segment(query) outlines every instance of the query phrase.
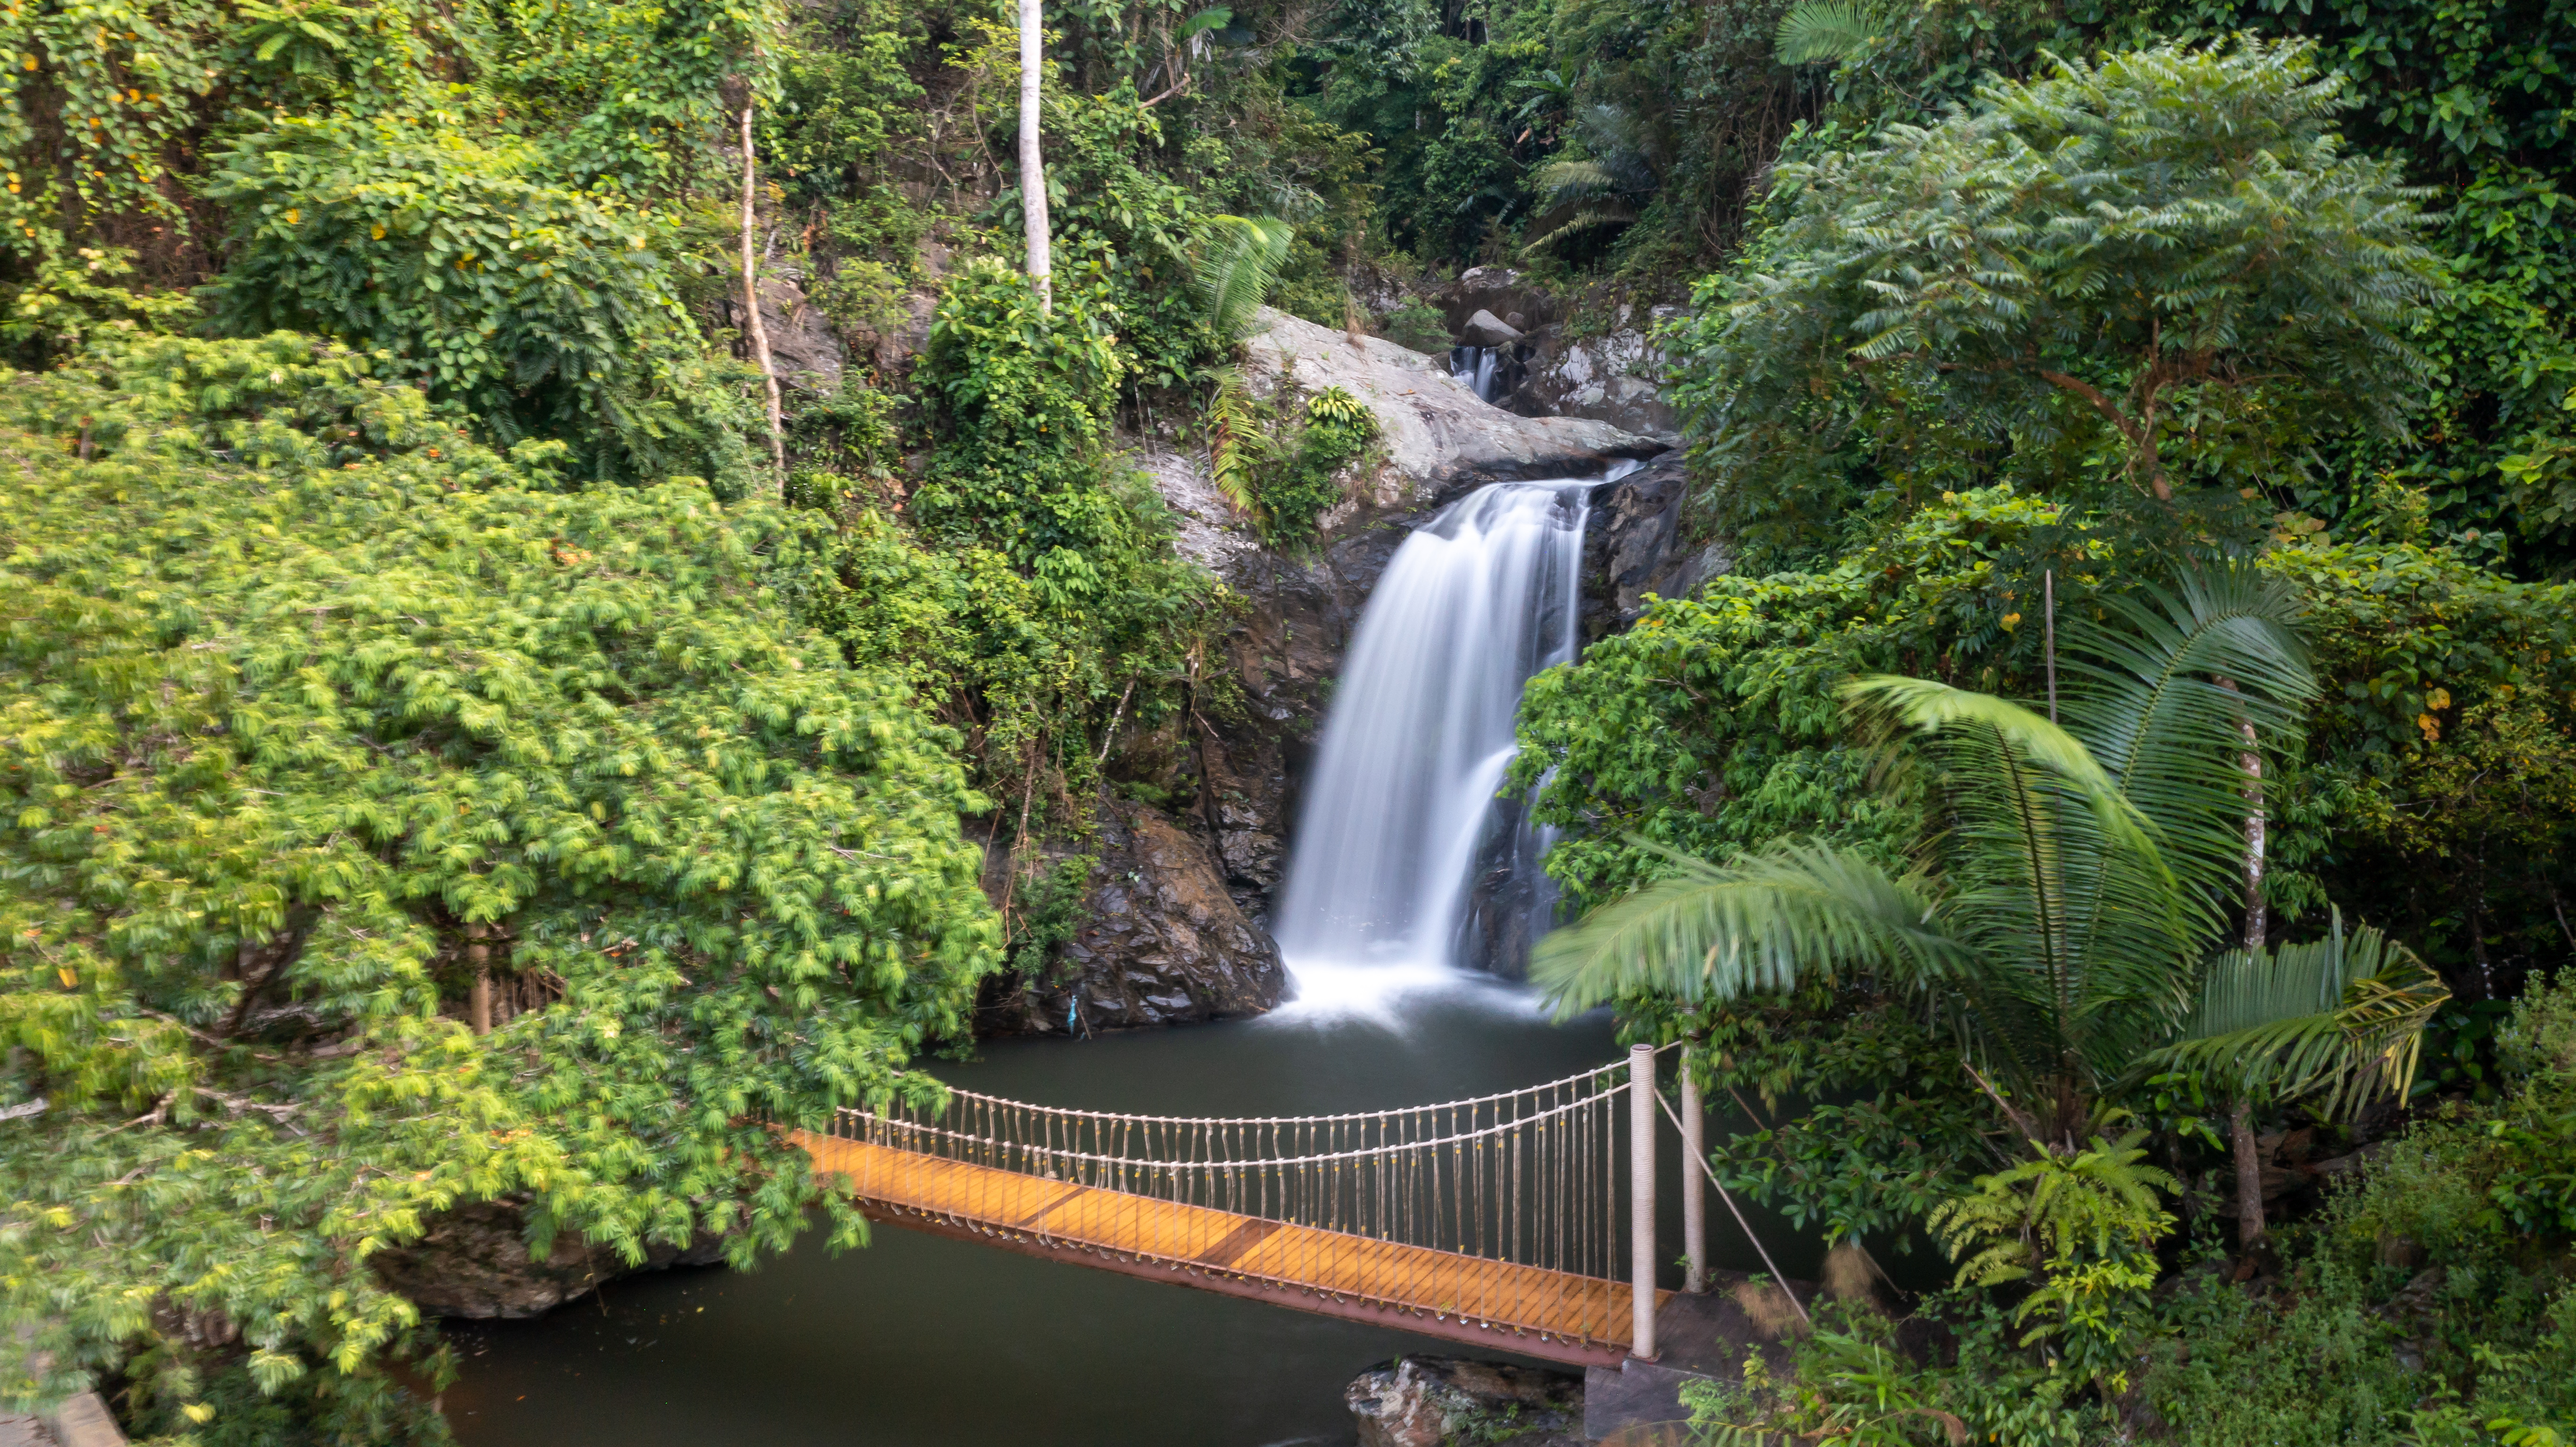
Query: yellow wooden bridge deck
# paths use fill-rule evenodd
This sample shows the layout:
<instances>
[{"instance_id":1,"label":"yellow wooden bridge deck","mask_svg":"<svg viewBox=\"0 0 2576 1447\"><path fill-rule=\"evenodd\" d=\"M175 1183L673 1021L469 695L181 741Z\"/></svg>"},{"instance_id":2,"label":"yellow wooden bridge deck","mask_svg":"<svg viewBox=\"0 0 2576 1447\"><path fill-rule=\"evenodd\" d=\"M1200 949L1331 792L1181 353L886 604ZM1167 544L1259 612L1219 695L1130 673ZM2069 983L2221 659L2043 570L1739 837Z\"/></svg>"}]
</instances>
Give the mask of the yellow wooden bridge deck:
<instances>
[{"instance_id":1,"label":"yellow wooden bridge deck","mask_svg":"<svg viewBox=\"0 0 2576 1447\"><path fill-rule=\"evenodd\" d=\"M1626 1283L1302 1226L1041 1177L800 1130L788 1134L876 1220L1038 1255L1572 1364L1617 1365L1633 1341L1632 1291Z\"/></svg>"}]
</instances>

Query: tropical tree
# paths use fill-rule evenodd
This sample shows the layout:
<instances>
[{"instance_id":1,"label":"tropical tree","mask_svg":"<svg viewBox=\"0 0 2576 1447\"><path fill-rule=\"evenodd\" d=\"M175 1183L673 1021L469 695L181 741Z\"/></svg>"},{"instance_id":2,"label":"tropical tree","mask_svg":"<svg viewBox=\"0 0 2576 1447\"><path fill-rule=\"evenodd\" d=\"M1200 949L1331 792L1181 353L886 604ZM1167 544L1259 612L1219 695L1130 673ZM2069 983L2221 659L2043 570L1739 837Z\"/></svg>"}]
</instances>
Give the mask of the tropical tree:
<instances>
[{"instance_id":1,"label":"tropical tree","mask_svg":"<svg viewBox=\"0 0 2576 1447\"><path fill-rule=\"evenodd\" d=\"M2401 185L2399 162L2348 151L2334 125L2349 103L2341 74L2319 72L2309 43L2244 40L2222 48L2157 47L2094 61L2060 60L2044 78L1992 84L1932 126L1890 125L1867 148L1796 155L1776 167L1772 227L1741 265L1702 287L1699 314L1673 337L1688 379L1676 397L1723 479L1741 479L1742 506L1785 505L1863 457L1885 481L1958 487L2006 470L2046 487L2109 481L2113 494L2175 502L2178 482L2218 484L2230 500L2246 481L2295 470L2310 438L2356 426L2394 435L2422 396L2423 363L2405 337L2441 284L2417 190ZM1780 34L1784 54L1810 59L1848 54L1871 24L1867 7L1825 3L1791 10Z\"/></svg>"},{"instance_id":2,"label":"tropical tree","mask_svg":"<svg viewBox=\"0 0 2576 1447\"><path fill-rule=\"evenodd\" d=\"M2208 962L2242 894L2249 835L2246 753L2294 742L2300 708L2317 689L2295 630L2295 595L2248 565L2230 562L2185 573L2175 587L2101 600L2107 621L2071 630L2063 725L2011 701L1920 678L1864 677L1844 690L1855 721L1882 741L1890 770L1925 770L1933 817L1913 868L1895 872L1861 851L1784 841L1722 865L1677 857L1672 874L1541 943L1532 973L1567 1013L1640 990L1695 1000L1787 991L1811 976L1863 974L1922 995L1960 1033L1970 1070L2019 1134L2071 1153L2103 1098L2135 1083L2150 1061L2221 1063L2237 1082L2294 1094L2324 1080L2388 1084L2439 987L2342 946L2272 951L2261 966ZM2301 988L2272 985L2306 970Z\"/></svg>"}]
</instances>

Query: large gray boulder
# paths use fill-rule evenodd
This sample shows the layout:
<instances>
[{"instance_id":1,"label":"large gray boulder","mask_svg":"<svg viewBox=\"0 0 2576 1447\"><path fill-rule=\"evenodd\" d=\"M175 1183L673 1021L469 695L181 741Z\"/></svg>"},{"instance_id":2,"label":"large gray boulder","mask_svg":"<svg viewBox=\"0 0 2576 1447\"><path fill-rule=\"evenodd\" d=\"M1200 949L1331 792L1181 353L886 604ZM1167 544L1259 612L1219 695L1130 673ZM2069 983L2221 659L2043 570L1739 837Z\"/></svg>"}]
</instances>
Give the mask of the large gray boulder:
<instances>
[{"instance_id":1,"label":"large gray boulder","mask_svg":"<svg viewBox=\"0 0 2576 1447\"><path fill-rule=\"evenodd\" d=\"M1355 500L1364 511L1417 510L1487 482L1600 474L1614 459L1649 457L1667 445L1595 420L1569 417L1522 417L1492 406L1447 372L1446 363L1377 337L1358 338L1265 308L1247 345L1250 374L1256 385L1285 385L1301 396L1339 386L1369 407L1379 422L1387 465L1362 481Z\"/></svg>"},{"instance_id":2,"label":"large gray boulder","mask_svg":"<svg viewBox=\"0 0 2576 1447\"><path fill-rule=\"evenodd\" d=\"M1463 345L1488 348L1506 346L1522 339L1524 333L1489 310L1479 309L1473 313L1459 329L1459 339Z\"/></svg>"},{"instance_id":3,"label":"large gray boulder","mask_svg":"<svg viewBox=\"0 0 2576 1447\"><path fill-rule=\"evenodd\" d=\"M1664 393L1665 360L1646 327L1670 311L1659 307L1652 318L1626 317L1618 328L1604 334L1568 339L1558 326L1534 333L1519 351L1522 358L1521 380L1506 402L1513 410L1594 418L1642 435L1677 442L1677 416Z\"/></svg>"}]
</instances>

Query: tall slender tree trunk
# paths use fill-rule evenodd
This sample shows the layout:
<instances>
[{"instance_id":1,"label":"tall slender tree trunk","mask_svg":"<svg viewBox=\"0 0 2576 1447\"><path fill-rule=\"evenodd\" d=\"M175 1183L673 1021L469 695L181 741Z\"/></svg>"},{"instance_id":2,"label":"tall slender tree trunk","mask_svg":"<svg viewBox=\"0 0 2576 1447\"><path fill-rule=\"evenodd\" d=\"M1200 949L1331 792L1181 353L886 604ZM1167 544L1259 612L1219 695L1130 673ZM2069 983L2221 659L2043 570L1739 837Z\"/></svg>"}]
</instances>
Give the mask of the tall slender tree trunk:
<instances>
[{"instance_id":1,"label":"tall slender tree trunk","mask_svg":"<svg viewBox=\"0 0 2576 1447\"><path fill-rule=\"evenodd\" d=\"M2250 1252L2266 1233L2266 1221L2261 1189L2261 1157L2252 1122L2250 1104L2241 1098L2235 1103L2231 1117L2231 1141L2238 1200L2237 1211L2241 1250Z\"/></svg>"},{"instance_id":2,"label":"tall slender tree trunk","mask_svg":"<svg viewBox=\"0 0 2576 1447\"><path fill-rule=\"evenodd\" d=\"M1026 246L1026 269L1042 313L1051 313L1051 232L1041 147L1042 17L1040 0L1018 0L1019 59L1020 63L1019 158Z\"/></svg>"},{"instance_id":3,"label":"tall slender tree trunk","mask_svg":"<svg viewBox=\"0 0 2576 1447\"><path fill-rule=\"evenodd\" d=\"M2265 949L2268 938L2268 906L2264 894L2268 827L2259 739L2251 718L2239 718L2238 727L2243 743L2238 764L2246 779L2241 788L2246 807L2242 872L2243 948L2250 952ZM2237 1210L2241 1250L2250 1250L2266 1233L2267 1225L2261 1190L2261 1150L2252 1123L2250 1102L2239 1095L2231 1115L2231 1144L2238 1199ZM2237 690L2231 679L2219 678L2216 683L2232 692Z\"/></svg>"},{"instance_id":4,"label":"tall slender tree trunk","mask_svg":"<svg viewBox=\"0 0 2576 1447\"><path fill-rule=\"evenodd\" d=\"M782 395L761 313L757 284L757 258L755 205L756 173L752 106L747 99L740 114L740 138L743 162L740 209L742 278L749 347L765 381L767 416L773 462L782 496L785 480Z\"/></svg>"},{"instance_id":5,"label":"tall slender tree trunk","mask_svg":"<svg viewBox=\"0 0 2576 1447\"><path fill-rule=\"evenodd\" d=\"M476 1036L489 1034L493 1027L493 984L490 969L489 925L480 924L467 925L467 933L472 942L466 951L473 974L469 1003L469 1027Z\"/></svg>"}]
</instances>

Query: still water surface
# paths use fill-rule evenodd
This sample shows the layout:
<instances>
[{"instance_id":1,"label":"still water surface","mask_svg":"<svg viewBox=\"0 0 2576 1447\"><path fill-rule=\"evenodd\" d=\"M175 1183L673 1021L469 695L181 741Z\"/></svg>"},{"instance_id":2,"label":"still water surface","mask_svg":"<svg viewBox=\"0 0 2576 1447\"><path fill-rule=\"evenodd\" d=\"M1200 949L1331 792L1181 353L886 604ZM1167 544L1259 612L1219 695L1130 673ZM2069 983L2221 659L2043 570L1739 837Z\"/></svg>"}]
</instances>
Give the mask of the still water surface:
<instances>
[{"instance_id":1,"label":"still water surface","mask_svg":"<svg viewBox=\"0 0 2576 1447\"><path fill-rule=\"evenodd\" d=\"M755 1272L681 1271L636 1277L537 1321L454 1326L463 1375L444 1401L464 1447L696 1447L736 1443L783 1447L1134 1447L1138 1444L1235 1447L1351 1441L1341 1390L1354 1375L1405 1351L1458 1352L1427 1338L883 1227L869 1247L835 1256L815 1237ZM1612 1060L1618 1052L1606 1013L1555 1027L1536 1012L1524 988L1486 978L1393 968L1365 981L1309 979L1306 1000L1259 1021L1069 1040L992 1041L974 1062L933 1066L948 1081L1033 1102L1130 1112L1216 1115L1329 1113L1434 1102L1543 1082Z\"/></svg>"}]
</instances>

